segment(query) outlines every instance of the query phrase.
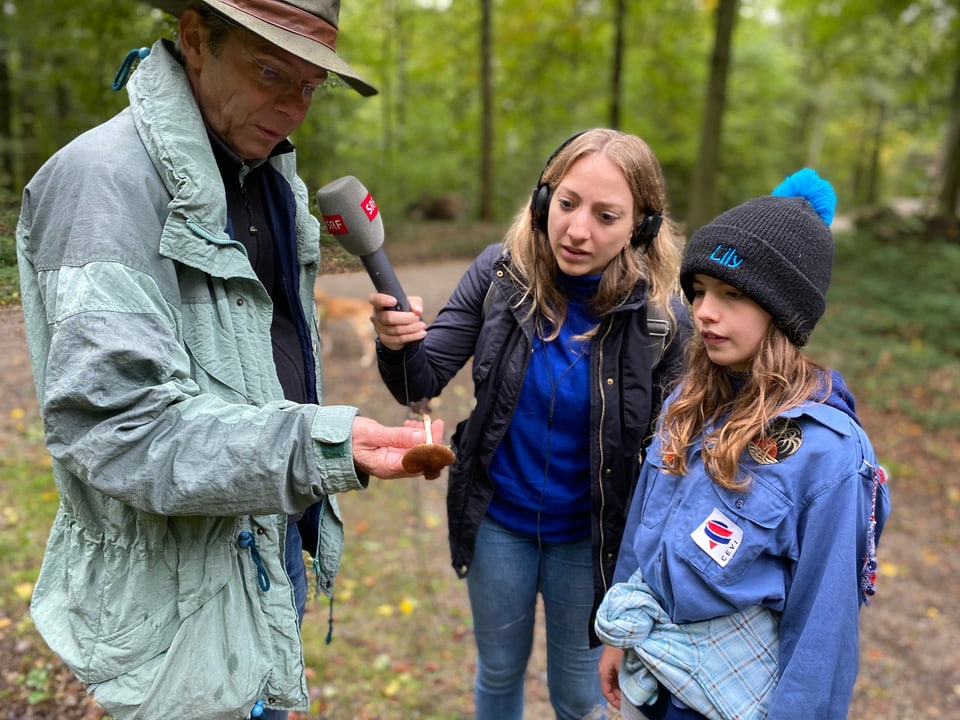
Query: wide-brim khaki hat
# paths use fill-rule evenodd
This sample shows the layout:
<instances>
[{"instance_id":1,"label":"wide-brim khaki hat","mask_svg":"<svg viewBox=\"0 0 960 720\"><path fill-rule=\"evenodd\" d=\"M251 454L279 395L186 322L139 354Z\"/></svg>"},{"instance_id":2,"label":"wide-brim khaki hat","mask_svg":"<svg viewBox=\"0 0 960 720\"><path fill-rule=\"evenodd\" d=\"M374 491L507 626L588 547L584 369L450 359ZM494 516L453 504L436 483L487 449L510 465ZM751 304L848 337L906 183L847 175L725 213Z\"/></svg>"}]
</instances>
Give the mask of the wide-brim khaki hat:
<instances>
[{"instance_id":1,"label":"wide-brim khaki hat","mask_svg":"<svg viewBox=\"0 0 960 720\"><path fill-rule=\"evenodd\" d=\"M278 0L201 0L207 5L238 24L279 47L308 62L334 73L363 96L377 95L377 89L366 81L335 52L340 4L339 0L297 0L293 2ZM150 0L150 4L178 17L189 5L189 0Z\"/></svg>"}]
</instances>

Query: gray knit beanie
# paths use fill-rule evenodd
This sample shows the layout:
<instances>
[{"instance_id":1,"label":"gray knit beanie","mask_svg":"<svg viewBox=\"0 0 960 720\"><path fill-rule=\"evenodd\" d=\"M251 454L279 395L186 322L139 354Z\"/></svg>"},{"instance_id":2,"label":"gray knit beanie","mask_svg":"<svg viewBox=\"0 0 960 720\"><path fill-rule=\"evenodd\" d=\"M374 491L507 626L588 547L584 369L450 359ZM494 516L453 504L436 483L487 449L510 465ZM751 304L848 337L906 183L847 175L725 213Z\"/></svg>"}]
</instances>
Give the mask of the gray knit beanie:
<instances>
[{"instance_id":1,"label":"gray knit beanie","mask_svg":"<svg viewBox=\"0 0 960 720\"><path fill-rule=\"evenodd\" d=\"M686 247L681 267L680 282L687 299L693 302L693 274L701 274L716 278L740 290L771 314L774 322L796 346L804 346L825 309L825 297L831 277L834 242L829 227L836 205L836 196L831 185L808 167L784 179L771 195L752 199L720 215L711 222L695 231Z\"/></svg>"}]
</instances>

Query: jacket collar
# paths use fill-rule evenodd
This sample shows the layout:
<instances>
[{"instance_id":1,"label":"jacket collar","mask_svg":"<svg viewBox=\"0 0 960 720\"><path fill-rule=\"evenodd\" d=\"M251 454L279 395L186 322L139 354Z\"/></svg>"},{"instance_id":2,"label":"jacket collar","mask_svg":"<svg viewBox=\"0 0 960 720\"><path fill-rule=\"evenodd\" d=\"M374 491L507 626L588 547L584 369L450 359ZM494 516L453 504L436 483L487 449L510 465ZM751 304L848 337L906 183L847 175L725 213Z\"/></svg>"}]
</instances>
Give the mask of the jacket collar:
<instances>
[{"instance_id":1,"label":"jacket collar","mask_svg":"<svg viewBox=\"0 0 960 720\"><path fill-rule=\"evenodd\" d=\"M206 126L201 116L185 73L169 40L158 40L131 78L127 86L133 120L145 148L171 197L168 216L161 236L159 250L162 255L217 277L257 278L241 245L227 235L227 209L225 192ZM293 145L285 140L277 146L269 161L292 184L296 183ZM301 261L319 261L319 247L313 248L311 243L298 243ZM297 227L312 221L298 213ZM298 238L311 237L316 233L298 232ZM234 248L239 252L223 252L227 247Z\"/></svg>"},{"instance_id":2,"label":"jacket collar","mask_svg":"<svg viewBox=\"0 0 960 720\"><path fill-rule=\"evenodd\" d=\"M503 250L494 263L494 277L492 281L497 283L497 277L502 277L504 284L500 286L502 292L509 283L510 293L504 293L504 297L512 297L520 291L516 283L509 279L510 275L507 267L513 262L509 250ZM647 303L648 287L647 282L640 282L634 287L625 301L608 312L606 316L628 311L636 311ZM511 306L515 303L511 302Z\"/></svg>"}]
</instances>

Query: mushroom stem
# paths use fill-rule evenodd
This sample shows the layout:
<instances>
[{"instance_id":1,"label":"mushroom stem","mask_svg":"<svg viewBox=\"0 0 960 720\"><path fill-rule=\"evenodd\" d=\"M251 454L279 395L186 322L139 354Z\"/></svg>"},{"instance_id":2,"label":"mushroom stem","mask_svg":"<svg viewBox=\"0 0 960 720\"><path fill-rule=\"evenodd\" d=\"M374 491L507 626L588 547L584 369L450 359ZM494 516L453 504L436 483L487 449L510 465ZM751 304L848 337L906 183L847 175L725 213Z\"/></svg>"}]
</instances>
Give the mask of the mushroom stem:
<instances>
[{"instance_id":1,"label":"mushroom stem","mask_svg":"<svg viewBox=\"0 0 960 720\"><path fill-rule=\"evenodd\" d=\"M432 444L431 421L429 414L425 413L422 416L426 437L425 444Z\"/></svg>"}]
</instances>

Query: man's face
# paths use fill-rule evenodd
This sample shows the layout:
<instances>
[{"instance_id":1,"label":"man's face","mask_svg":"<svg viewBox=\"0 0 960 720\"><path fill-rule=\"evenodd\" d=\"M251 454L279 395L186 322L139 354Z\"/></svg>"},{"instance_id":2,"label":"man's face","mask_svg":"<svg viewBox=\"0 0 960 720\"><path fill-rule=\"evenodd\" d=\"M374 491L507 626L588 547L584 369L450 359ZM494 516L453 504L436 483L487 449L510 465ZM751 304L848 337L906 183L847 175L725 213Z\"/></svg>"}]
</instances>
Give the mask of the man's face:
<instances>
[{"instance_id":1,"label":"man's face","mask_svg":"<svg viewBox=\"0 0 960 720\"><path fill-rule=\"evenodd\" d=\"M194 94L203 117L215 134L241 159L257 159L267 157L276 145L294 131L304 119L311 102L314 88L325 83L327 72L242 29L232 30L216 54L212 52L203 27L199 25L193 37L200 41L190 44L181 33L182 43Z\"/></svg>"}]
</instances>

